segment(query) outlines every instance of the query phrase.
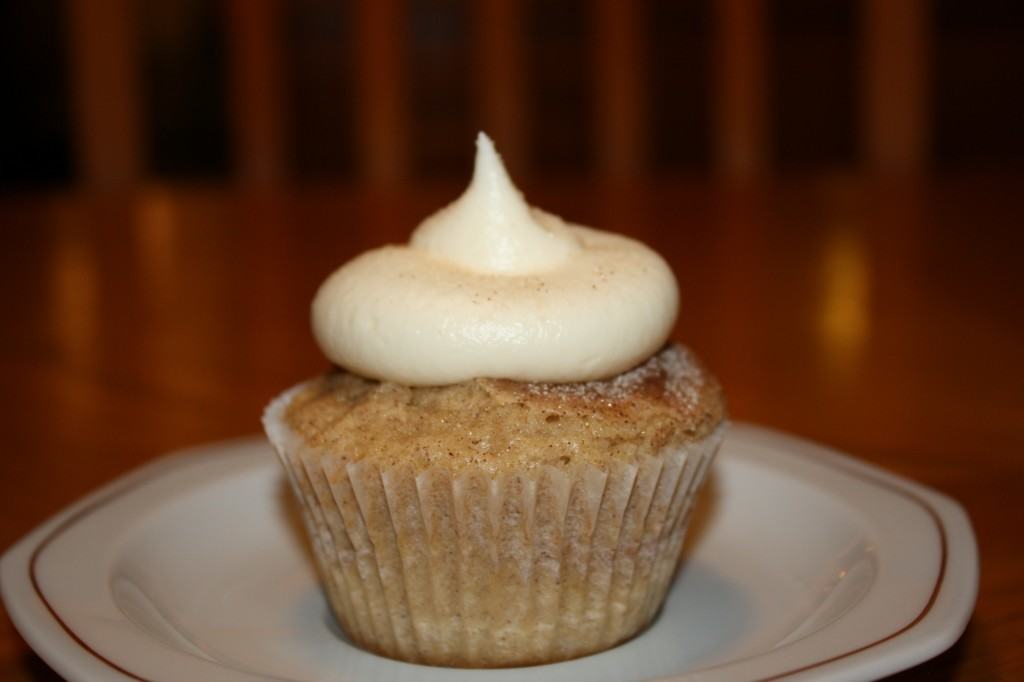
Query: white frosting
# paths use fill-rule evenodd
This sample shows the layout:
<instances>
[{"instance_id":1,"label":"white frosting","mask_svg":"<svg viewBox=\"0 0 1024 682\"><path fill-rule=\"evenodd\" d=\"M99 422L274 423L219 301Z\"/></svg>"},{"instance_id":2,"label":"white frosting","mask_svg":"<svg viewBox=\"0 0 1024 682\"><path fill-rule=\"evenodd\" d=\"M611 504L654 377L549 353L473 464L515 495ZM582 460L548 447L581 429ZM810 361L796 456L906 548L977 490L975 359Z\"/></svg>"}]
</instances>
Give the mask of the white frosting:
<instances>
[{"instance_id":1,"label":"white frosting","mask_svg":"<svg viewBox=\"0 0 1024 682\"><path fill-rule=\"evenodd\" d=\"M489 138L479 135L473 179L465 193L452 204L426 219L412 234L409 245L388 246L362 254L333 273L322 285L313 302L313 332L325 356L358 375L409 385L443 385L480 377L546 382L575 382L606 378L638 365L664 344L674 324L678 303L677 284L666 262L645 246L625 237L563 222L557 217L529 207L510 180Z\"/></svg>"}]
</instances>

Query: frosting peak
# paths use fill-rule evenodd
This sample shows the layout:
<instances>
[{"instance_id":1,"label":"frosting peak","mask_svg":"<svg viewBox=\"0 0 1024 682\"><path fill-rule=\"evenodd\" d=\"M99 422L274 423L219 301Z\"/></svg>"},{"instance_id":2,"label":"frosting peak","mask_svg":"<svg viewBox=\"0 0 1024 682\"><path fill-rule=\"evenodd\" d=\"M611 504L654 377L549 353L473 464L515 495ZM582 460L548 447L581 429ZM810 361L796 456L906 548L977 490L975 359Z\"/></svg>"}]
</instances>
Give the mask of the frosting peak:
<instances>
[{"instance_id":1,"label":"frosting peak","mask_svg":"<svg viewBox=\"0 0 1024 682\"><path fill-rule=\"evenodd\" d=\"M528 206L508 176L490 140L482 133L477 140L476 166L470 186L455 202L426 219L414 232L408 245L387 246L362 254L334 272L317 291L312 310L314 336L329 359L357 374L408 385L444 385L475 378L502 378L535 382L566 383L608 378L642 363L664 344L675 321L678 301L677 283L666 263L646 246L625 237L572 224Z\"/></svg>"},{"instance_id":2,"label":"frosting peak","mask_svg":"<svg viewBox=\"0 0 1024 682\"><path fill-rule=\"evenodd\" d=\"M578 242L557 218L531 209L511 180L490 138L481 132L478 136L474 173L469 186L459 199L425 220L410 237L410 246L473 270L493 273L522 274L547 269L562 263L580 248Z\"/></svg>"}]
</instances>

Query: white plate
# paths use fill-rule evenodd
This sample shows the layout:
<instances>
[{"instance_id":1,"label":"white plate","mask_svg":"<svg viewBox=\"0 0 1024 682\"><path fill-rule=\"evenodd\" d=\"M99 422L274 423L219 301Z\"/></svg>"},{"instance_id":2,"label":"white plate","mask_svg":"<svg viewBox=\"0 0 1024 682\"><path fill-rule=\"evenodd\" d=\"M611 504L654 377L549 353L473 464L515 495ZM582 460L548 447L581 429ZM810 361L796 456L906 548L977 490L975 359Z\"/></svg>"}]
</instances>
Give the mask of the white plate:
<instances>
[{"instance_id":1,"label":"white plate","mask_svg":"<svg viewBox=\"0 0 1024 682\"><path fill-rule=\"evenodd\" d=\"M977 545L961 506L934 491L807 442L752 426L733 426L698 506L688 543L688 558L656 623L641 636L612 650L572 661L527 669L532 681L673 679L677 680L824 679L871 679L912 666L945 650L961 635L975 603L978 573ZM274 678L291 680L504 681L523 678L525 669L457 670L400 663L364 652L346 643L331 619L317 584L284 479L268 446L254 439L207 446L161 459L101 489L37 529L8 552L0 563L3 597L13 621L30 645L57 671L70 680L244 680Z\"/></svg>"}]
</instances>

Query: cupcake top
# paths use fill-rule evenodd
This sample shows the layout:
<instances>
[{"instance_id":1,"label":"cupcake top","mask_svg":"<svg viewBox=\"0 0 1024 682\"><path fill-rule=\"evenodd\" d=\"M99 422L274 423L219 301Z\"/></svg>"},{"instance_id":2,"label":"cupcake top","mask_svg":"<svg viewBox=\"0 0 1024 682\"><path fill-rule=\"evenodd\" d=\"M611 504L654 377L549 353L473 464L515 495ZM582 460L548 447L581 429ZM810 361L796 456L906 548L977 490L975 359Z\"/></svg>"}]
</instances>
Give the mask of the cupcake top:
<instances>
[{"instance_id":1,"label":"cupcake top","mask_svg":"<svg viewBox=\"0 0 1024 682\"><path fill-rule=\"evenodd\" d=\"M391 245L362 254L333 273L320 287L312 306L314 336L328 359L362 377L411 386L441 386L479 378L510 379L525 382L583 382L607 378L638 366L665 344L676 318L678 299L676 279L663 259L644 245L622 236L567 223L557 217L528 206L510 180L489 138L479 135L475 169L470 186L458 200L426 219L413 233L407 245Z\"/></svg>"},{"instance_id":2,"label":"cupcake top","mask_svg":"<svg viewBox=\"0 0 1024 682\"><path fill-rule=\"evenodd\" d=\"M294 432L301 433L308 447L349 462L372 457L381 467L404 463L419 471L440 464L455 471L468 466L493 473L509 470L523 471L539 465L574 466L582 462L604 466L610 458L632 462L674 446L703 439L716 429L726 411L720 387L689 350L672 344L637 367L611 379L572 384L531 383L499 379L475 379L448 386L418 387L368 380L341 369L305 384L289 402L283 417Z\"/></svg>"}]
</instances>

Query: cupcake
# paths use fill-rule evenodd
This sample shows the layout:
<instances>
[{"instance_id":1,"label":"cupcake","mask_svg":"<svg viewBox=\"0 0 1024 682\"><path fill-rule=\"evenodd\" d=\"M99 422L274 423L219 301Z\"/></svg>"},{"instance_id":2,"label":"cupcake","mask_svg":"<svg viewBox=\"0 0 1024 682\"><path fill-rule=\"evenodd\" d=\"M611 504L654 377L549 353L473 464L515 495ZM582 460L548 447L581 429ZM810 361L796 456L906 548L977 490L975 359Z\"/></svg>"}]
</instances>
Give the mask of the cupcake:
<instances>
[{"instance_id":1,"label":"cupcake","mask_svg":"<svg viewBox=\"0 0 1024 682\"><path fill-rule=\"evenodd\" d=\"M528 206L511 183L489 139L480 135L473 181L461 198L421 223L407 245L382 247L350 261L324 281L313 303L313 334L336 369L286 391L269 405L262 419L303 511L325 593L342 630L357 646L409 662L466 667L497 667L555 662L604 650L634 636L654 620L674 576L691 507L722 437L726 412L720 386L687 349L666 341L675 321L678 290L670 269L656 253L625 237L574 225Z\"/></svg>"}]
</instances>

